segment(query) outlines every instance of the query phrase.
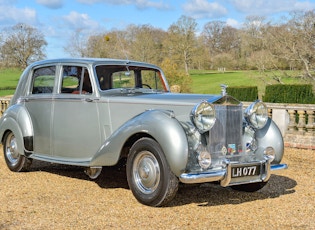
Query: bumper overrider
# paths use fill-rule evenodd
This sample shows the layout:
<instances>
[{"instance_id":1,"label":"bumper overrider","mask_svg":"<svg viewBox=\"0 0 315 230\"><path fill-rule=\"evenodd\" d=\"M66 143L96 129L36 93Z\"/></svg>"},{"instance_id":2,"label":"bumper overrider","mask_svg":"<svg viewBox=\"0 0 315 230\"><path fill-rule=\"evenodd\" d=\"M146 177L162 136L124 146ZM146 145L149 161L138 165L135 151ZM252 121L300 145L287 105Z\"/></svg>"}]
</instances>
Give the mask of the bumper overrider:
<instances>
[{"instance_id":1,"label":"bumper overrider","mask_svg":"<svg viewBox=\"0 0 315 230\"><path fill-rule=\"evenodd\" d=\"M183 183L190 184L211 182L220 181L220 185L224 187L233 185L242 184L261 182L266 182L270 179L271 171L286 169L288 168L287 164L279 164L273 165L271 164L273 157L269 156L265 156L263 161L246 163L241 163L233 162L229 160L225 159L225 167L219 170L215 170L195 173L184 173L179 176L179 180ZM256 168L259 171L255 172Z\"/></svg>"}]
</instances>

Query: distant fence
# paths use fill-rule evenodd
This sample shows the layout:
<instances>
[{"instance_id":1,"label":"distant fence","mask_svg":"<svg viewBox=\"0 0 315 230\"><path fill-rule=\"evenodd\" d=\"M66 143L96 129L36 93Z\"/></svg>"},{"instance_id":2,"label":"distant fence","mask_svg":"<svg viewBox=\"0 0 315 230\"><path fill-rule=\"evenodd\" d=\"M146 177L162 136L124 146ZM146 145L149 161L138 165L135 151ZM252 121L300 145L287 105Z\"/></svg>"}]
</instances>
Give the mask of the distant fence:
<instances>
[{"instance_id":1,"label":"distant fence","mask_svg":"<svg viewBox=\"0 0 315 230\"><path fill-rule=\"evenodd\" d=\"M0 115L1 117L4 112L8 107L10 103L11 98L7 97L0 97Z\"/></svg>"},{"instance_id":2,"label":"distant fence","mask_svg":"<svg viewBox=\"0 0 315 230\"><path fill-rule=\"evenodd\" d=\"M285 144L287 146L300 148L315 149L315 104L286 104L270 103L266 103L269 110L269 115L274 121L278 126L284 138ZM10 102L10 98L6 97L0 97L0 117L8 107ZM245 108L251 103L247 102L243 102Z\"/></svg>"}]
</instances>

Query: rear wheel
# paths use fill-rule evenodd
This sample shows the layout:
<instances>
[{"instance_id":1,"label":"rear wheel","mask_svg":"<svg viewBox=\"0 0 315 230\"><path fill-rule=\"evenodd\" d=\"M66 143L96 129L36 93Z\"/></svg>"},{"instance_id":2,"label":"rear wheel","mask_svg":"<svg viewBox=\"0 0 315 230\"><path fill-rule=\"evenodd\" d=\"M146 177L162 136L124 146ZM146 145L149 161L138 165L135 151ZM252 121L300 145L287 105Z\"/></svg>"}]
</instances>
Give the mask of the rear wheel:
<instances>
[{"instance_id":1,"label":"rear wheel","mask_svg":"<svg viewBox=\"0 0 315 230\"><path fill-rule=\"evenodd\" d=\"M7 165L10 170L15 172L26 171L28 170L31 164L31 159L29 159L19 153L17 149L17 141L15 135L11 131L7 133L6 134L4 138L3 147L4 157Z\"/></svg>"},{"instance_id":2,"label":"rear wheel","mask_svg":"<svg viewBox=\"0 0 315 230\"><path fill-rule=\"evenodd\" d=\"M151 206L162 206L168 203L175 196L178 189L178 179L170 169L160 145L155 140L148 138L142 138L135 143L130 150L130 153L127 160L127 178L129 186L134 196L140 203Z\"/></svg>"},{"instance_id":3,"label":"rear wheel","mask_svg":"<svg viewBox=\"0 0 315 230\"><path fill-rule=\"evenodd\" d=\"M263 188L267 183L268 182L257 182L259 183L243 184L239 185L231 186L231 188L238 191L251 192L255 192Z\"/></svg>"}]
</instances>

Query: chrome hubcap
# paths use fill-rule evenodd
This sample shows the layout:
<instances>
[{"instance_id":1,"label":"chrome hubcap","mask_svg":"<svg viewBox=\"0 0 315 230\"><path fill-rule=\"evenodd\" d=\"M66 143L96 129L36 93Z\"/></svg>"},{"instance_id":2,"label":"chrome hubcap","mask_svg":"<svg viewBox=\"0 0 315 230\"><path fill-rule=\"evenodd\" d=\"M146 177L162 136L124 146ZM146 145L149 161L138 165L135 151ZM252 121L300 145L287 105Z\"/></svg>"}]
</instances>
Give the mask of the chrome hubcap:
<instances>
[{"instance_id":1,"label":"chrome hubcap","mask_svg":"<svg viewBox=\"0 0 315 230\"><path fill-rule=\"evenodd\" d=\"M133 166L133 176L135 180L135 183L142 193L149 194L153 193L155 191L159 184L160 180L160 170L158 162L154 155L150 152L148 151L144 151L139 153L135 159Z\"/></svg>"},{"instance_id":2,"label":"chrome hubcap","mask_svg":"<svg viewBox=\"0 0 315 230\"><path fill-rule=\"evenodd\" d=\"M17 151L17 145L15 136L11 133L9 135L6 140L6 146L5 153L7 158L11 164L13 166L17 164L19 159L20 155Z\"/></svg>"}]
</instances>

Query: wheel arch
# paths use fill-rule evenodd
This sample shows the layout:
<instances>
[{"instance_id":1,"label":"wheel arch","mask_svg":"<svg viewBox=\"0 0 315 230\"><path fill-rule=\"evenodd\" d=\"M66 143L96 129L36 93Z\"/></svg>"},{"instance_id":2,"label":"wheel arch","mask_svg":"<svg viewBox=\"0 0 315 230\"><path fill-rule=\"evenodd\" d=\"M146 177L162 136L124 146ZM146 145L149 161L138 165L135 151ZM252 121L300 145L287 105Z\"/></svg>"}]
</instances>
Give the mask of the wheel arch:
<instances>
[{"instance_id":1,"label":"wheel arch","mask_svg":"<svg viewBox=\"0 0 315 230\"><path fill-rule=\"evenodd\" d=\"M0 123L0 134L1 142L3 143L5 135L10 131L14 134L17 139L18 150L20 154L25 155L26 152L33 151L33 128L31 119L28 112L24 106L17 105L13 105L7 109L1 118Z\"/></svg>"},{"instance_id":2,"label":"wheel arch","mask_svg":"<svg viewBox=\"0 0 315 230\"><path fill-rule=\"evenodd\" d=\"M14 135L17 141L16 140L17 146L17 151L22 155L24 155L25 151L24 144L23 135L15 120L11 119L13 118L9 118L4 121L6 122L2 122L1 127L1 142L3 145L4 147L5 135L6 137L7 133L12 132Z\"/></svg>"},{"instance_id":3,"label":"wheel arch","mask_svg":"<svg viewBox=\"0 0 315 230\"><path fill-rule=\"evenodd\" d=\"M136 133L129 137L125 142L122 148L120 156L121 156L121 158L127 157L129 153L130 148L132 147L135 142L142 138L146 137L151 138L155 140L155 138L150 135L150 134L142 132L138 133Z\"/></svg>"}]
</instances>

